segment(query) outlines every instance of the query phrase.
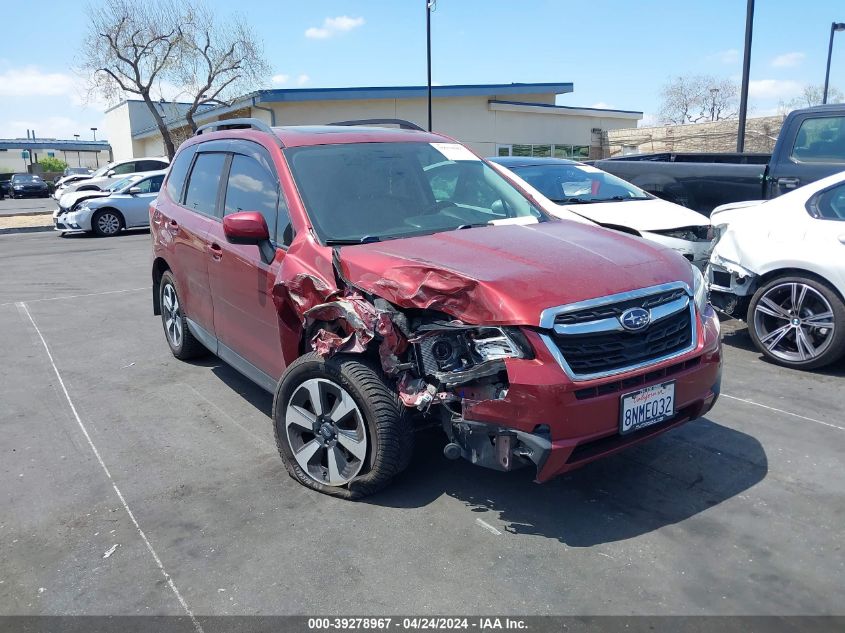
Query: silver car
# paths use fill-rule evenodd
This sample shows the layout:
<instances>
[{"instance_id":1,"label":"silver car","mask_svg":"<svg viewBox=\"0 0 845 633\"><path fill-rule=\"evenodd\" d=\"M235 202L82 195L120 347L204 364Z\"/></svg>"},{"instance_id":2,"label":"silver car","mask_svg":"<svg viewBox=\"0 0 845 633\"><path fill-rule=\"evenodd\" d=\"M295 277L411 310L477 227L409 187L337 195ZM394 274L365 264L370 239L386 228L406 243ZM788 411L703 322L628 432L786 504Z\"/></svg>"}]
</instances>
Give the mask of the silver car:
<instances>
[{"instance_id":1,"label":"silver car","mask_svg":"<svg viewBox=\"0 0 845 633\"><path fill-rule=\"evenodd\" d=\"M162 184L166 171L162 170L150 174L138 175L125 179L125 184L108 195L88 198L71 209L61 207L54 212L54 229L62 233L71 232L92 232L100 236L113 236L123 229L149 227L149 206L155 199Z\"/></svg>"},{"instance_id":2,"label":"silver car","mask_svg":"<svg viewBox=\"0 0 845 633\"><path fill-rule=\"evenodd\" d=\"M139 158L113 162L102 167L89 176L71 177L59 184L53 197L58 200L65 194L77 191L96 190L104 190L117 181L131 174L142 173L150 173L168 168L169 160L165 157L157 157L155 158Z\"/></svg>"}]
</instances>

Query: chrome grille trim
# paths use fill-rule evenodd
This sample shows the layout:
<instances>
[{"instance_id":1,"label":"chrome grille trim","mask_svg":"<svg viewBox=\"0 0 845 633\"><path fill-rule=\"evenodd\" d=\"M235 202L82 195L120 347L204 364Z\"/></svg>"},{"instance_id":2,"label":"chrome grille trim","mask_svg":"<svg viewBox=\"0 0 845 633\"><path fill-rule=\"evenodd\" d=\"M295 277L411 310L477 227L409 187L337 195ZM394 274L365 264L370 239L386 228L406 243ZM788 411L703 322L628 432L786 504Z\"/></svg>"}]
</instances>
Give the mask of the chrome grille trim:
<instances>
[{"instance_id":1,"label":"chrome grille trim","mask_svg":"<svg viewBox=\"0 0 845 633\"><path fill-rule=\"evenodd\" d=\"M555 319L560 315L646 297L679 289L683 289L687 295L673 301L650 308L652 323L676 314L685 309L689 310L690 334L690 344L686 347L658 357L649 359L630 365L599 372L582 374L572 370L550 333L540 333L541 340L570 379L574 381L585 381L608 377L648 367L684 355L695 349L697 345L697 327L695 306L692 300L693 293L687 284L683 282L668 283L545 309L541 314L540 327L548 331L554 331L556 336L611 333L625 331L617 318L605 318L590 322L569 324L555 324Z\"/></svg>"}]
</instances>

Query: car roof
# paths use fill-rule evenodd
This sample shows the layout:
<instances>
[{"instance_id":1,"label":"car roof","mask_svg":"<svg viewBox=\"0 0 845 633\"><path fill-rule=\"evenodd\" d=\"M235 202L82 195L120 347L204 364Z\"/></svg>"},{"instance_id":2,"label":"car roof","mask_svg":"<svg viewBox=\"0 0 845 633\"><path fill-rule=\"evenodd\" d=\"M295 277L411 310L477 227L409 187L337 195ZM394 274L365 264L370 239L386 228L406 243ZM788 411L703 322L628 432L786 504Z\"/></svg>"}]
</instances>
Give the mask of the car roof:
<instances>
[{"instance_id":1,"label":"car roof","mask_svg":"<svg viewBox=\"0 0 845 633\"><path fill-rule=\"evenodd\" d=\"M505 157L497 156L486 159L508 167L532 166L551 165L580 165L583 164L573 160L547 157Z\"/></svg>"},{"instance_id":2,"label":"car roof","mask_svg":"<svg viewBox=\"0 0 845 633\"><path fill-rule=\"evenodd\" d=\"M449 137L431 132L374 126L312 125L290 126L273 127L272 131L282 142L286 148L333 144L398 142L420 142L424 143L441 142L455 143L455 141ZM199 137L195 136L191 139L207 140L238 138L256 140L267 136L262 132L252 129L239 129L221 130L203 134Z\"/></svg>"}]
</instances>

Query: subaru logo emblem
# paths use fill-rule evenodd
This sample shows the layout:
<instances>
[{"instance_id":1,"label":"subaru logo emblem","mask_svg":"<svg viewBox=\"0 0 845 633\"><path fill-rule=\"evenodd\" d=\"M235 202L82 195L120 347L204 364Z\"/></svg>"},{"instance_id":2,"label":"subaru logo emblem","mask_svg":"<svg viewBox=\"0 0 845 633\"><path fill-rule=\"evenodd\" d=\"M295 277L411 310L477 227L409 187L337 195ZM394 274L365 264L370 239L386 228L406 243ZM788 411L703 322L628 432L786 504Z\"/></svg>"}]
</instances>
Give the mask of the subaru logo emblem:
<instances>
[{"instance_id":1,"label":"subaru logo emblem","mask_svg":"<svg viewBox=\"0 0 845 633\"><path fill-rule=\"evenodd\" d=\"M651 316L648 310L638 307L626 309L619 318L621 324L626 330L633 331L638 331L648 326L651 320Z\"/></svg>"}]
</instances>

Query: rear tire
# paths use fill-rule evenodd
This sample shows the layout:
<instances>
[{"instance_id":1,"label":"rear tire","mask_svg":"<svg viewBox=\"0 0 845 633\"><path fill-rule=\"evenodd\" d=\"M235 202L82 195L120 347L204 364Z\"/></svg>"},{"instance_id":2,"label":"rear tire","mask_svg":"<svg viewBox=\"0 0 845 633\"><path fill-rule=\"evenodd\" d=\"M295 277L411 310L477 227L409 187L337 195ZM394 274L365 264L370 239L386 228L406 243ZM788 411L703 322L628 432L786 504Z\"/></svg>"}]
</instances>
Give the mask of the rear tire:
<instances>
[{"instance_id":1,"label":"rear tire","mask_svg":"<svg viewBox=\"0 0 845 633\"><path fill-rule=\"evenodd\" d=\"M747 321L749 333L754 344L761 353L773 362L783 366L805 370L816 369L834 362L845 354L845 306L839 296L825 282L810 276L797 275L780 277L770 280L756 291L748 307Z\"/></svg>"},{"instance_id":2,"label":"rear tire","mask_svg":"<svg viewBox=\"0 0 845 633\"><path fill-rule=\"evenodd\" d=\"M310 352L296 360L287 370L277 388L273 404L274 431L278 450L290 476L303 485L319 492L349 500L360 499L376 492L387 486L395 476L407 466L413 449L413 433L409 415L381 371L359 356L339 355L324 359Z\"/></svg>"},{"instance_id":3,"label":"rear tire","mask_svg":"<svg viewBox=\"0 0 845 633\"><path fill-rule=\"evenodd\" d=\"M161 308L161 318L166 340L174 356L181 360L187 360L207 354L208 351L199 340L194 337L189 328L178 291L176 285L175 278L169 270L163 273L159 286L159 296Z\"/></svg>"}]
</instances>

